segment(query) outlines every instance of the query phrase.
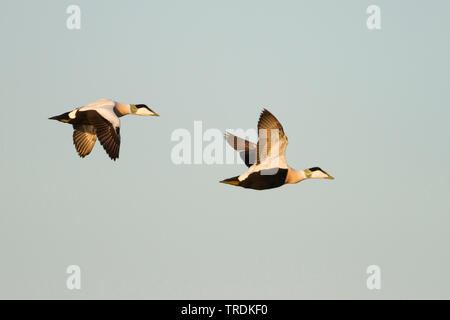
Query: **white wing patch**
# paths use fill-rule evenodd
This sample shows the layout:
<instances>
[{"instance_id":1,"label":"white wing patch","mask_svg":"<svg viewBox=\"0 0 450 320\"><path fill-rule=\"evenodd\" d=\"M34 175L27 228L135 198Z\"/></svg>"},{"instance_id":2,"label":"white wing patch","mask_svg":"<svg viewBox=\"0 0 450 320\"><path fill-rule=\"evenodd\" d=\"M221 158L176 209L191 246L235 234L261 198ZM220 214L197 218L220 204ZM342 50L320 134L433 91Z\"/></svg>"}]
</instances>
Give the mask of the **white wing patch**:
<instances>
[{"instance_id":1,"label":"white wing patch","mask_svg":"<svg viewBox=\"0 0 450 320\"><path fill-rule=\"evenodd\" d=\"M110 108L112 109L115 105L116 104L113 100L107 99L101 99L87 105L80 108L80 111L92 110L96 110L99 108Z\"/></svg>"},{"instance_id":2,"label":"white wing patch","mask_svg":"<svg viewBox=\"0 0 450 320\"><path fill-rule=\"evenodd\" d=\"M74 119L76 118L76 114L78 110L79 109L76 109L72 110L69 114L69 118Z\"/></svg>"},{"instance_id":3,"label":"white wing patch","mask_svg":"<svg viewBox=\"0 0 450 320\"><path fill-rule=\"evenodd\" d=\"M112 108L97 108L99 109L95 109L101 116L107 120L112 124L114 128L116 128L120 127L120 120L115 113Z\"/></svg>"},{"instance_id":4,"label":"white wing patch","mask_svg":"<svg viewBox=\"0 0 450 320\"><path fill-rule=\"evenodd\" d=\"M115 115L114 109L116 102L112 100L108 99L101 99L97 101L89 104L79 109L81 111L94 110L98 112L101 116L107 120L116 128L120 127L120 121L116 114Z\"/></svg>"}]
</instances>

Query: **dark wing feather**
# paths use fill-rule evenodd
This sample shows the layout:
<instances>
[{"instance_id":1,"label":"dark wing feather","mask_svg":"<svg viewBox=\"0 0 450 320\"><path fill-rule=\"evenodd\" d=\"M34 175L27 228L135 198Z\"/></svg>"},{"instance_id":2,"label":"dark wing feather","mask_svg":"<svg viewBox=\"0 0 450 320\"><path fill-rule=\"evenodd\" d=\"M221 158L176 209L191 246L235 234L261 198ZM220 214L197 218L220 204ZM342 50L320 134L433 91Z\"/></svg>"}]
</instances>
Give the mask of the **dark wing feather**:
<instances>
[{"instance_id":1,"label":"dark wing feather","mask_svg":"<svg viewBox=\"0 0 450 320\"><path fill-rule=\"evenodd\" d=\"M115 160L119 157L120 143L120 128L118 127L115 128L111 123L100 115L97 111L93 110L85 111L89 123L95 127L97 137L105 150L111 159Z\"/></svg>"},{"instance_id":2,"label":"dark wing feather","mask_svg":"<svg viewBox=\"0 0 450 320\"><path fill-rule=\"evenodd\" d=\"M83 158L91 152L95 144L96 140L96 135L94 126L90 125L74 125L73 140L76 149L79 156Z\"/></svg>"},{"instance_id":3,"label":"dark wing feather","mask_svg":"<svg viewBox=\"0 0 450 320\"><path fill-rule=\"evenodd\" d=\"M241 158L245 163L249 167L256 163L256 154L257 148L256 144L244 139L238 137L226 131L225 137L229 145L235 149L239 154Z\"/></svg>"}]
</instances>

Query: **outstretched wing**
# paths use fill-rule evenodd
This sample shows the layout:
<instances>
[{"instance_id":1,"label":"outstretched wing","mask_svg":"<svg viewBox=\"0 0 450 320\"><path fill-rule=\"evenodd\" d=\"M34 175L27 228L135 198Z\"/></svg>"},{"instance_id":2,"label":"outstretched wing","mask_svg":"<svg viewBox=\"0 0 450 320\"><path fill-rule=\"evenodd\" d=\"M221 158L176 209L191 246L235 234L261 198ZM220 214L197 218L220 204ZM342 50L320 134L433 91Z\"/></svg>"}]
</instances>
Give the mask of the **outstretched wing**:
<instances>
[{"instance_id":1,"label":"outstretched wing","mask_svg":"<svg viewBox=\"0 0 450 320\"><path fill-rule=\"evenodd\" d=\"M74 125L73 140L76 150L80 157L83 158L91 152L95 144L96 140L96 134L95 129L93 125Z\"/></svg>"},{"instance_id":2,"label":"outstretched wing","mask_svg":"<svg viewBox=\"0 0 450 320\"><path fill-rule=\"evenodd\" d=\"M95 110L88 110L85 111L88 122L89 123L94 126L96 133L97 137L105 150L109 156L112 160L116 160L119 156L120 144L120 126L116 124L116 125L107 120Z\"/></svg>"},{"instance_id":3,"label":"outstretched wing","mask_svg":"<svg viewBox=\"0 0 450 320\"><path fill-rule=\"evenodd\" d=\"M288 142L288 140L285 134L282 126L275 116L266 109L264 109L261 114L258 123L258 132L259 140L257 146L257 157L258 155L257 164L263 163L269 159L280 161L284 164L285 162L285 154Z\"/></svg>"},{"instance_id":4,"label":"outstretched wing","mask_svg":"<svg viewBox=\"0 0 450 320\"><path fill-rule=\"evenodd\" d=\"M238 137L226 131L225 137L229 145L235 149L239 154L241 158L245 163L249 167L256 163L257 145L247 140Z\"/></svg>"}]
</instances>

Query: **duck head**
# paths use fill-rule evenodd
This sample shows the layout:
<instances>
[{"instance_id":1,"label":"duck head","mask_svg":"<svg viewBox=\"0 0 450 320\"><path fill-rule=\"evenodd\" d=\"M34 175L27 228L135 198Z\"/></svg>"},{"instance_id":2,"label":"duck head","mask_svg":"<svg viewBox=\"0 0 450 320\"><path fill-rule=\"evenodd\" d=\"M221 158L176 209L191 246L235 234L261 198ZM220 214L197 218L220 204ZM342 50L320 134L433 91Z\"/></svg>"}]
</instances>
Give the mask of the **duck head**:
<instances>
[{"instance_id":1,"label":"duck head","mask_svg":"<svg viewBox=\"0 0 450 320\"><path fill-rule=\"evenodd\" d=\"M305 169L304 171L306 178L319 179L335 179L325 171L318 167L311 167L313 168Z\"/></svg>"},{"instance_id":2,"label":"duck head","mask_svg":"<svg viewBox=\"0 0 450 320\"><path fill-rule=\"evenodd\" d=\"M144 116L159 116L159 115L147 106L145 104L141 104L133 105L135 104L130 104L130 110L132 114L134 114Z\"/></svg>"}]
</instances>

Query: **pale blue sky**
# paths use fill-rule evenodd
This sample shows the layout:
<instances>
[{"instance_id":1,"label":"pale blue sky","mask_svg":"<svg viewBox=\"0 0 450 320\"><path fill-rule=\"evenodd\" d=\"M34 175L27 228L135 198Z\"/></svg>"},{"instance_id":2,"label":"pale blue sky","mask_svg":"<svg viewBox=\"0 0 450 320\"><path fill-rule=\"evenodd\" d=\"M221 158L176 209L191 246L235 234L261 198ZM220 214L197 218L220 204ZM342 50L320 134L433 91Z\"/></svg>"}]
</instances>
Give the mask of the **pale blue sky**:
<instances>
[{"instance_id":1,"label":"pale blue sky","mask_svg":"<svg viewBox=\"0 0 450 320\"><path fill-rule=\"evenodd\" d=\"M444 1L191 1L1 1L0 20L2 74L0 86L3 108L0 141L2 178L0 182L0 298L132 298L145 299L248 298L294 299L307 298L449 298L450 288L449 225L450 221L449 74L450 45L448 41L450 2ZM204 165L176 166L170 161L171 133L178 128L193 129L193 121L202 119L204 128L253 128L263 107L273 112L282 123L289 138L288 161L295 169L320 166L337 178L332 181L309 181L260 193L217 183L221 180L245 171L244 165ZM121 156L117 163L110 160L98 144L87 158L79 159L72 144L72 128L46 118L104 97L130 103L145 103L161 114L161 118L123 117ZM70 291L65 287L67 265L76 264L82 268L82 291ZM382 289L376 292L367 290L365 268L374 263L382 269ZM381 6L382 30L370 32L366 27L366 7L372 3ZM66 6L76 3L82 8L81 30L71 31L66 28Z\"/></svg>"}]
</instances>

